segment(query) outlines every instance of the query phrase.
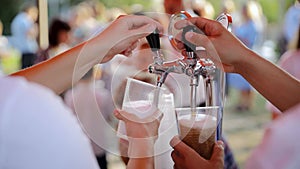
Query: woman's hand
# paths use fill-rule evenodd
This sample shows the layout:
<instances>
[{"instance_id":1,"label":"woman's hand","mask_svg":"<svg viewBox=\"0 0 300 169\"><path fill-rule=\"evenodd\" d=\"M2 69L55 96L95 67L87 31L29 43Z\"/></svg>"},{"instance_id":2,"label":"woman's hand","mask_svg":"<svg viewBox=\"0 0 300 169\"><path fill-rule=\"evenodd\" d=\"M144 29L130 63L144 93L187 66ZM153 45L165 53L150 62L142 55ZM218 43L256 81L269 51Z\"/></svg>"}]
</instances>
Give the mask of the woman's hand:
<instances>
[{"instance_id":1,"label":"woman's hand","mask_svg":"<svg viewBox=\"0 0 300 169\"><path fill-rule=\"evenodd\" d=\"M135 115L124 111L115 110L114 113L115 117L125 122L126 130L128 138L129 143L128 150L128 154L129 160L126 168L129 169L141 168L146 169L154 169L154 144L158 136L158 129L163 115L158 111L151 116L144 119L141 119ZM125 159L127 158L122 158Z\"/></svg>"},{"instance_id":2,"label":"woman's hand","mask_svg":"<svg viewBox=\"0 0 300 169\"><path fill-rule=\"evenodd\" d=\"M122 15L117 19L108 27L102 32L100 36L102 37L99 43L107 45L109 51L105 56L100 62L103 63L108 61L112 59L114 55L119 54L129 55L131 52L137 45L138 40L145 37L151 33L157 28L162 32L162 26L156 21L150 18L145 16L127 15Z\"/></svg>"},{"instance_id":3,"label":"woman's hand","mask_svg":"<svg viewBox=\"0 0 300 169\"><path fill-rule=\"evenodd\" d=\"M120 120L124 121L126 128L127 135L129 139L142 138L152 138L156 140L158 136L158 130L163 114L162 115L160 111L157 111L152 115L144 119L142 119L133 114L120 110L115 109L114 113L115 117Z\"/></svg>"},{"instance_id":4,"label":"woman's hand","mask_svg":"<svg viewBox=\"0 0 300 169\"><path fill-rule=\"evenodd\" d=\"M175 135L170 142L170 144L174 149L171 154L172 158L174 162L174 169L223 169L224 167L224 147L223 142L219 141L215 144L212 156L210 160L207 160L203 158L195 151L184 143L176 136Z\"/></svg>"},{"instance_id":5,"label":"woman's hand","mask_svg":"<svg viewBox=\"0 0 300 169\"><path fill-rule=\"evenodd\" d=\"M247 47L243 44L223 26L219 22L199 17L195 17L187 20L178 21L175 25L175 28L180 29L188 25L194 25L200 29L205 35L197 33L191 32L186 33L185 36L186 39L197 46L205 48L207 50L201 50L197 51L198 56L202 57L209 58L215 63L222 69L227 72L238 72L237 67L247 60L245 60L249 54L247 54ZM184 47L182 43L178 43L178 48L183 49ZM177 38L180 42L181 36L182 35L178 35Z\"/></svg>"}]
</instances>

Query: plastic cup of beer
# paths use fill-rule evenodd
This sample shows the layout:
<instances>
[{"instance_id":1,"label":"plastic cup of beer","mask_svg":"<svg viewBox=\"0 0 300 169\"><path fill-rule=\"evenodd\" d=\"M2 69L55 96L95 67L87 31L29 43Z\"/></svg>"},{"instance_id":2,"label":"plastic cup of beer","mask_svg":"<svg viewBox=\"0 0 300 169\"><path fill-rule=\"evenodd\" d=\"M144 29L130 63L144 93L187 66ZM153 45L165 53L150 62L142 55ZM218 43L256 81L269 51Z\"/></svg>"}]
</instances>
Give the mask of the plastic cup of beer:
<instances>
[{"instance_id":1,"label":"plastic cup of beer","mask_svg":"<svg viewBox=\"0 0 300 169\"><path fill-rule=\"evenodd\" d=\"M145 119L150 116L157 112L159 99L161 99L164 92L164 90L154 85L141 81L131 78L127 78L127 81L122 106L122 110L123 110L129 113L134 114L139 118L142 120L140 121L136 121L140 123L144 122L148 122L141 119ZM123 121L119 121L117 136L124 139L128 139L126 132L125 124ZM135 119L130 119L130 117L125 117L129 120L137 120ZM157 114L158 117L161 114Z\"/></svg>"},{"instance_id":2,"label":"plastic cup of beer","mask_svg":"<svg viewBox=\"0 0 300 169\"><path fill-rule=\"evenodd\" d=\"M200 155L204 158L208 160L210 159L212 154L214 145L216 140L216 133L218 118L217 116L219 109L218 105L213 107L197 107L196 109L186 108L177 108L175 109L177 117L178 130L180 139L186 144L192 148Z\"/></svg>"}]
</instances>

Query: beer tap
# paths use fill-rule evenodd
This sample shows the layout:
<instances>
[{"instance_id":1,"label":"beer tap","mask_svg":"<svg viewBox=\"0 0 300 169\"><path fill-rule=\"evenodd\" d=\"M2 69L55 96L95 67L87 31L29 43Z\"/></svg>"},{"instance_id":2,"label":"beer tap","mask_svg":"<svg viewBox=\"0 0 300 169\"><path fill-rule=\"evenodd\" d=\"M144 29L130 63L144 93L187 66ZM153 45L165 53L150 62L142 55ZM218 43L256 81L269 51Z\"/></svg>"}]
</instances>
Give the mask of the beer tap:
<instances>
[{"instance_id":1,"label":"beer tap","mask_svg":"<svg viewBox=\"0 0 300 169\"><path fill-rule=\"evenodd\" d=\"M146 37L150 46L153 54L153 58L154 62L148 67L149 72L153 73L158 75L157 86L161 87L165 81L169 73L173 73L184 74L190 77L191 95L190 99L191 113L195 112L197 106L196 102L197 94L197 89L199 82L200 75L203 79L204 83L205 106L220 106L219 115L220 123L218 123L217 132L217 139L220 139L222 130L222 122L223 106L225 83L225 73L216 67L214 63L210 59L206 59L200 56L197 56L196 50L196 46L185 39L185 34L188 32L204 33L195 26L193 25L188 25L182 29L182 41L185 47L186 55L181 59L171 62L165 62L162 54L160 48L160 42L158 30L156 30ZM232 20L229 14L221 14L217 19L224 27L229 28L230 24Z\"/></svg>"},{"instance_id":2,"label":"beer tap","mask_svg":"<svg viewBox=\"0 0 300 169\"><path fill-rule=\"evenodd\" d=\"M160 42L159 33L158 29L155 29L155 31L146 37L147 40L153 54L153 58L154 62L153 64L149 66L149 72L152 73L159 75L157 82L157 86L161 87L165 80L167 75L167 70L164 68L162 66L164 62L161 52L160 47Z\"/></svg>"}]
</instances>

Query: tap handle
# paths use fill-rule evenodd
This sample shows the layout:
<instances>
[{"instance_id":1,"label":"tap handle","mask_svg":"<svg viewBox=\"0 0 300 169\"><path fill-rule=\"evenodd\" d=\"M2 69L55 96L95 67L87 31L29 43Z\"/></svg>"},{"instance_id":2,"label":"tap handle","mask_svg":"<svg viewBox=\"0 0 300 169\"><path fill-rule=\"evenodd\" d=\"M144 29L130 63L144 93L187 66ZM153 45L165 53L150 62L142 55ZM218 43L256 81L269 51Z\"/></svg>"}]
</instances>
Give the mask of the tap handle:
<instances>
[{"instance_id":1,"label":"tap handle","mask_svg":"<svg viewBox=\"0 0 300 169\"><path fill-rule=\"evenodd\" d=\"M160 44L159 31L158 29L154 29L156 30L145 38L147 39L149 45L150 45L152 51L156 51L160 50Z\"/></svg>"},{"instance_id":2,"label":"tap handle","mask_svg":"<svg viewBox=\"0 0 300 169\"><path fill-rule=\"evenodd\" d=\"M188 32L197 32L197 28L195 26L189 25L183 28L182 38L184 45L185 48L187 52L191 52L195 51L196 47L197 46L193 44L187 40L186 41L185 34Z\"/></svg>"}]
</instances>

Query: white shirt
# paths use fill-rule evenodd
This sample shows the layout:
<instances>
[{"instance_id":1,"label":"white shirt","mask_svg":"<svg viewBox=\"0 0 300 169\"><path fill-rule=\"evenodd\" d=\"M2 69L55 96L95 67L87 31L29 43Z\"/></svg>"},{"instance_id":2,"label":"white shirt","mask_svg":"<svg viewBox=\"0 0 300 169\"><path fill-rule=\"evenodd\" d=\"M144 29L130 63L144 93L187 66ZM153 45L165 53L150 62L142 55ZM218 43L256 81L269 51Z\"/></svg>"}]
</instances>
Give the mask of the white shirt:
<instances>
[{"instance_id":1,"label":"white shirt","mask_svg":"<svg viewBox=\"0 0 300 169\"><path fill-rule=\"evenodd\" d=\"M90 146L89 141L83 132L69 109L64 106L62 101L54 93L50 92L47 88L28 82L22 78L12 77L2 77L0 81L0 167L2 169L95 169L99 168Z\"/></svg>"},{"instance_id":2,"label":"white shirt","mask_svg":"<svg viewBox=\"0 0 300 169\"><path fill-rule=\"evenodd\" d=\"M84 81L80 81L75 87L67 92L65 96L65 102L73 111L76 115L79 122L84 129L87 135L92 141L92 147L96 155L102 155L106 152L104 150L108 148L108 131L110 131L106 126L110 126L108 122L110 117L112 114L114 108L112 99L109 92L104 88L104 84L101 84L97 82L92 81L88 82Z\"/></svg>"}]
</instances>

